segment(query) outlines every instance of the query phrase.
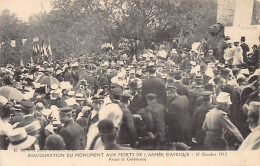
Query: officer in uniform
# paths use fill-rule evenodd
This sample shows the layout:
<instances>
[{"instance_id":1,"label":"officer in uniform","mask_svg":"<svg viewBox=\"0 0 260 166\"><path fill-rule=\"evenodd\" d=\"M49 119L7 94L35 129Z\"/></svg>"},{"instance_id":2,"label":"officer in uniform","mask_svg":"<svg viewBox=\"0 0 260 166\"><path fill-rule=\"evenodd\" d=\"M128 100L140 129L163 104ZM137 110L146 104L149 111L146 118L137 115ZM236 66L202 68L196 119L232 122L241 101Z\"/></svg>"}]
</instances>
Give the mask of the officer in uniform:
<instances>
[{"instance_id":1,"label":"officer in uniform","mask_svg":"<svg viewBox=\"0 0 260 166\"><path fill-rule=\"evenodd\" d=\"M62 136L66 145L66 150L83 150L85 147L84 138L84 134L83 129L78 123L74 122L72 115L72 108L70 107L66 107L68 108L63 108L59 109L59 113L61 124L62 122L62 127L58 133L61 137Z\"/></svg>"},{"instance_id":2,"label":"officer in uniform","mask_svg":"<svg viewBox=\"0 0 260 166\"><path fill-rule=\"evenodd\" d=\"M220 92L216 99L217 101L218 106L209 111L206 115L205 120L202 127L203 130L206 131L206 136L204 140L204 149L207 150L227 150L228 146L227 142L224 137L225 132L226 130L229 134L233 135L241 142L244 140L241 134L236 127L230 120L227 115L227 112L229 108L229 105L232 104L231 102L229 93L224 92Z\"/></svg>"}]
</instances>

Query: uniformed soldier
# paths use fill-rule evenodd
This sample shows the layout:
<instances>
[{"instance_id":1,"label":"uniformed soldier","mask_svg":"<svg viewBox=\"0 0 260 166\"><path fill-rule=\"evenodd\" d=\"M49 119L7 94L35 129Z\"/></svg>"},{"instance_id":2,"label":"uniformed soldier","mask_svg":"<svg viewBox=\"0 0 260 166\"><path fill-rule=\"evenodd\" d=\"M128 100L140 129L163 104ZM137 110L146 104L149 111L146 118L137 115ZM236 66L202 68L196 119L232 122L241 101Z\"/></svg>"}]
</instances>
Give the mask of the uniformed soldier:
<instances>
[{"instance_id":1,"label":"uniformed soldier","mask_svg":"<svg viewBox=\"0 0 260 166\"><path fill-rule=\"evenodd\" d=\"M227 150L228 146L227 142L224 137L225 132L226 130L229 134L233 135L241 142L244 140L241 134L236 127L229 119L227 115L227 112L229 108L229 105L232 104L231 102L229 93L224 92L220 92L216 100L217 100L218 107L214 108L207 113L202 128L206 132L206 136L204 140L204 149L207 150Z\"/></svg>"}]
</instances>

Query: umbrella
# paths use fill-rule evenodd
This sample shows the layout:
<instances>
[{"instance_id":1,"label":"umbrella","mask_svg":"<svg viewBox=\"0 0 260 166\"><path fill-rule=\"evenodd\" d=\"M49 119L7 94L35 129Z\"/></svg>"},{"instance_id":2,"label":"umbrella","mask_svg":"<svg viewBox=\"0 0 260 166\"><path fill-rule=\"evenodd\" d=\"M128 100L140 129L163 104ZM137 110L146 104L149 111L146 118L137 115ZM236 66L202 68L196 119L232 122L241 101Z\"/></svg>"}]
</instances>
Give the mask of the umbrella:
<instances>
[{"instance_id":1,"label":"umbrella","mask_svg":"<svg viewBox=\"0 0 260 166\"><path fill-rule=\"evenodd\" d=\"M7 86L4 86L0 88L0 95L5 97L7 99L12 99L18 101L22 101L20 100L24 99L24 97L22 93L18 90L15 88Z\"/></svg>"},{"instance_id":2,"label":"umbrella","mask_svg":"<svg viewBox=\"0 0 260 166\"><path fill-rule=\"evenodd\" d=\"M60 85L60 83L55 77L49 76L44 76L40 77L40 78L37 82L41 84L44 84L50 87L51 85L56 84Z\"/></svg>"}]
</instances>

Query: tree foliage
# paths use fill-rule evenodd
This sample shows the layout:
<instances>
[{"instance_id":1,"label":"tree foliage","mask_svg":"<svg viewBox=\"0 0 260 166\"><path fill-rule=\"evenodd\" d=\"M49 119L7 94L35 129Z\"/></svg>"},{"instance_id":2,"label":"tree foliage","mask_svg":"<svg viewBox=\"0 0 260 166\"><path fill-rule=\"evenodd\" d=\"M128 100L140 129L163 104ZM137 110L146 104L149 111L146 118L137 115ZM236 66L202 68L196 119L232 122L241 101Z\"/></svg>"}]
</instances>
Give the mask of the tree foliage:
<instances>
[{"instance_id":1,"label":"tree foliage","mask_svg":"<svg viewBox=\"0 0 260 166\"><path fill-rule=\"evenodd\" d=\"M189 42L199 41L201 37L207 36L207 30L210 25L216 23L216 0L126 0L53 0L52 5L52 10L48 13L43 12L30 18L25 30L19 27L25 26L14 15L5 13L0 16L0 26L9 26L13 28L6 28L0 32L1 40L18 39L27 37L30 38L37 36L42 40L51 44L55 57L66 57L72 55L88 54L94 52L99 52L103 43L108 42L112 43L116 50L122 38L134 41L138 40L143 42L145 47L150 47L152 43L161 43L165 41L170 41L174 38L178 38L184 41ZM8 16L11 21L2 21ZM134 54L133 50L131 53Z\"/></svg>"}]
</instances>

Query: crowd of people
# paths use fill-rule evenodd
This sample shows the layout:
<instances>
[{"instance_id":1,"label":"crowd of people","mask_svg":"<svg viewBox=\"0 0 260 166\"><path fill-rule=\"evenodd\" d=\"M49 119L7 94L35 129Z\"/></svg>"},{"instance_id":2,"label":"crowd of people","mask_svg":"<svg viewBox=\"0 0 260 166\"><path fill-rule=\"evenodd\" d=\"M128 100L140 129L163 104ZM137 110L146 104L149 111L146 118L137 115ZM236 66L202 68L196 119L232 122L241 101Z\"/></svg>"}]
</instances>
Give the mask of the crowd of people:
<instances>
[{"instance_id":1,"label":"crowd of people","mask_svg":"<svg viewBox=\"0 0 260 166\"><path fill-rule=\"evenodd\" d=\"M14 64L8 64L0 70L1 77L0 82L0 149L7 150L124 150L138 149L143 150L255 150L260 149L260 120L259 116L260 108L260 92L259 46L253 46L253 52L249 54L249 47L245 43L245 39L241 37L241 45L238 41L232 42L227 39L229 47L225 49L222 59L215 57L213 50L193 49L184 48L177 43L168 50L162 44L157 51L150 49L144 54L133 59L126 56L112 56L108 53L99 57L82 55L76 58L60 59L52 62L44 61L36 64L30 63L25 66L18 66Z\"/></svg>"}]
</instances>

